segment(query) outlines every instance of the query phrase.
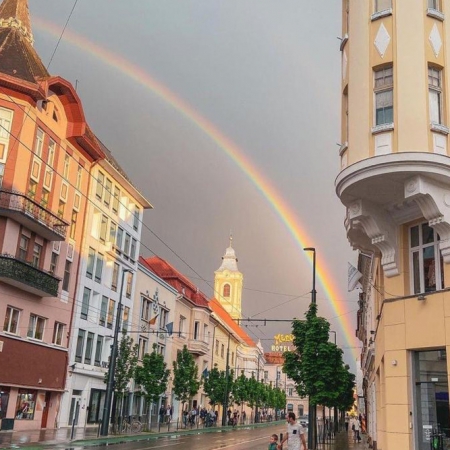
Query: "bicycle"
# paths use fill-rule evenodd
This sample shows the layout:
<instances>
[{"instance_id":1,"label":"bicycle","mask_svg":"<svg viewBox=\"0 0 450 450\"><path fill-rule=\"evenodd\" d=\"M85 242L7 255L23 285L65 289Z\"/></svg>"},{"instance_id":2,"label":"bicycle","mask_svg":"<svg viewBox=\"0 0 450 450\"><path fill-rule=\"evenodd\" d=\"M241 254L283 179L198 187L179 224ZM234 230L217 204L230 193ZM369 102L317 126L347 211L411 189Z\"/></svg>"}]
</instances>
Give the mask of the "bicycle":
<instances>
[{"instance_id":1,"label":"bicycle","mask_svg":"<svg viewBox=\"0 0 450 450\"><path fill-rule=\"evenodd\" d=\"M122 423L122 433L139 433L142 431L143 427L142 423L137 419L133 417L132 417L130 423L130 420L124 419Z\"/></svg>"}]
</instances>

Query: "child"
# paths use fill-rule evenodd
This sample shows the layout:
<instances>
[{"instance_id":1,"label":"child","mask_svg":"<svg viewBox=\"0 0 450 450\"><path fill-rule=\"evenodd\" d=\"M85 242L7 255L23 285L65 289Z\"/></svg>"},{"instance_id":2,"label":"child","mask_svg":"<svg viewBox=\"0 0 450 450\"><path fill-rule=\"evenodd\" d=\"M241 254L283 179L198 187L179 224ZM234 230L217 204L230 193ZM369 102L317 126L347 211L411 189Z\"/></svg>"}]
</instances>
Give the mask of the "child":
<instances>
[{"instance_id":1,"label":"child","mask_svg":"<svg viewBox=\"0 0 450 450\"><path fill-rule=\"evenodd\" d=\"M270 437L269 445L268 450L277 450L278 446L277 445L278 439L278 435L276 434L272 434Z\"/></svg>"}]
</instances>

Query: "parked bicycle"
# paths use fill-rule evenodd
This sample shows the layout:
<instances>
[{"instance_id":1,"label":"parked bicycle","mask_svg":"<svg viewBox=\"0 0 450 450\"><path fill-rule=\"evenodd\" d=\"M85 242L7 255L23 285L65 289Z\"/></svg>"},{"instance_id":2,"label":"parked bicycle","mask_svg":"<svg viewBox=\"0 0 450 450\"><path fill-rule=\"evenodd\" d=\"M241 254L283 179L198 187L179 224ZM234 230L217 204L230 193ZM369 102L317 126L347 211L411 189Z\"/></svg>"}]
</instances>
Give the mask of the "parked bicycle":
<instances>
[{"instance_id":1,"label":"parked bicycle","mask_svg":"<svg viewBox=\"0 0 450 450\"><path fill-rule=\"evenodd\" d=\"M135 417L131 417L127 419L125 418L122 423L122 433L139 433L142 431L143 427L142 423L136 418Z\"/></svg>"}]
</instances>

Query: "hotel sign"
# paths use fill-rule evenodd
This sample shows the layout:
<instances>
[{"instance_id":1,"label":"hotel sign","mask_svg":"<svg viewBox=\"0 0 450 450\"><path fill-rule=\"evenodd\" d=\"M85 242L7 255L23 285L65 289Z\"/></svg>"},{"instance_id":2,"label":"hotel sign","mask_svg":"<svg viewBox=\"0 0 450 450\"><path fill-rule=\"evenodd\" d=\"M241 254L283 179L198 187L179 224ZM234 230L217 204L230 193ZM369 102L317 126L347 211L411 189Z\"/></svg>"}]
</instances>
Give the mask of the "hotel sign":
<instances>
[{"instance_id":1,"label":"hotel sign","mask_svg":"<svg viewBox=\"0 0 450 450\"><path fill-rule=\"evenodd\" d=\"M271 347L271 351L274 352L282 352L289 351L293 350L293 343L294 335L290 334L278 334L274 336L274 343Z\"/></svg>"}]
</instances>

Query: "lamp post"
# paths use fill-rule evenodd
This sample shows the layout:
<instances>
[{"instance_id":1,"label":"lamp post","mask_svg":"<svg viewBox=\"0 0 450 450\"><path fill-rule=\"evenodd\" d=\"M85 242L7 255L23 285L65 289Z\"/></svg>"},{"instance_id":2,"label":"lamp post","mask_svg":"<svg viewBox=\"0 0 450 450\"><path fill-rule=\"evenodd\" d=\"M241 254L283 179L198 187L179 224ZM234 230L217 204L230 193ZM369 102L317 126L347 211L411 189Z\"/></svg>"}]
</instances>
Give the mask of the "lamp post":
<instances>
[{"instance_id":1,"label":"lamp post","mask_svg":"<svg viewBox=\"0 0 450 450\"><path fill-rule=\"evenodd\" d=\"M112 399L114 387L114 379L117 355L118 351L118 339L120 328L122 308L122 301L125 273L133 272L129 269L123 269L122 276L120 294L117 310L115 329L111 349L110 362L108 368L108 380L105 398L105 400L102 418L101 431L100 433L103 437L108 435Z\"/></svg>"},{"instance_id":2,"label":"lamp post","mask_svg":"<svg viewBox=\"0 0 450 450\"><path fill-rule=\"evenodd\" d=\"M316 450L316 407L311 404L310 397L308 397L308 450ZM315 287L316 271L316 249L312 247L305 247L304 251L313 253L313 275L311 297L311 303L316 305L316 291Z\"/></svg>"}]
</instances>

